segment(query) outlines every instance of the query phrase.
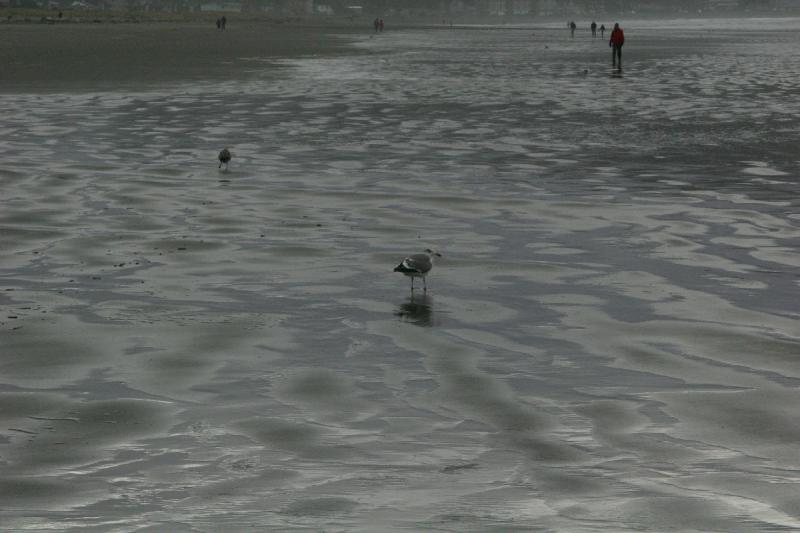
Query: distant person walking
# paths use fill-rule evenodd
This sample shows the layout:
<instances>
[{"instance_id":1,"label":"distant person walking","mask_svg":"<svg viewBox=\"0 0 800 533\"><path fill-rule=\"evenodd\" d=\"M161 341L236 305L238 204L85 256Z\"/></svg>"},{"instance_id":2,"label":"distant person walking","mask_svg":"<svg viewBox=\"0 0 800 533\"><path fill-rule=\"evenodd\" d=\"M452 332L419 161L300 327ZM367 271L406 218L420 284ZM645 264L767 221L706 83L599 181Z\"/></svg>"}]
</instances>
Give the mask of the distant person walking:
<instances>
[{"instance_id":1,"label":"distant person walking","mask_svg":"<svg viewBox=\"0 0 800 533\"><path fill-rule=\"evenodd\" d=\"M379 21L379 32L383 32L384 28L384 21L385 20L381 19Z\"/></svg>"},{"instance_id":2,"label":"distant person walking","mask_svg":"<svg viewBox=\"0 0 800 533\"><path fill-rule=\"evenodd\" d=\"M571 37L575 38L574 37L574 35L576 28L577 27L575 22L573 21L571 21L569 25L571 33Z\"/></svg>"},{"instance_id":3,"label":"distant person walking","mask_svg":"<svg viewBox=\"0 0 800 533\"><path fill-rule=\"evenodd\" d=\"M221 28L221 20L222 19L218 18L216 20L216 26L219 31Z\"/></svg>"},{"instance_id":4,"label":"distant person walking","mask_svg":"<svg viewBox=\"0 0 800 533\"><path fill-rule=\"evenodd\" d=\"M623 29L618 25L620 24L616 22L614 28L612 31L610 36L609 47L612 47L612 66L616 66L620 69L622 68L621 55L621 51L625 41Z\"/></svg>"},{"instance_id":5,"label":"distant person walking","mask_svg":"<svg viewBox=\"0 0 800 533\"><path fill-rule=\"evenodd\" d=\"M221 29L224 30L225 30L227 21L225 16L223 15L220 20L221 24Z\"/></svg>"},{"instance_id":6,"label":"distant person walking","mask_svg":"<svg viewBox=\"0 0 800 533\"><path fill-rule=\"evenodd\" d=\"M379 30L380 22L379 18L376 17L373 23L375 33L377 33Z\"/></svg>"},{"instance_id":7,"label":"distant person walking","mask_svg":"<svg viewBox=\"0 0 800 533\"><path fill-rule=\"evenodd\" d=\"M604 33L606 28L605 28L604 24L601 24L600 29L601 34L601 38L604 37Z\"/></svg>"},{"instance_id":8,"label":"distant person walking","mask_svg":"<svg viewBox=\"0 0 800 533\"><path fill-rule=\"evenodd\" d=\"M597 25L595 21L592 21L591 25L590 26L592 37L596 37Z\"/></svg>"}]
</instances>

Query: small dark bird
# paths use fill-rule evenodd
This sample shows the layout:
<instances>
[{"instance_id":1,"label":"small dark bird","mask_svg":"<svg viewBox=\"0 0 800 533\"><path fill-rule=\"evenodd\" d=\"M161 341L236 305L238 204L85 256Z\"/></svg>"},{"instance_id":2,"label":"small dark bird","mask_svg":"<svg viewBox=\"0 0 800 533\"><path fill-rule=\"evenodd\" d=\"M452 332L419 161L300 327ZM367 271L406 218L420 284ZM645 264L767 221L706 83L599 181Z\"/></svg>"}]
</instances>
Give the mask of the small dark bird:
<instances>
[{"instance_id":1,"label":"small dark bird","mask_svg":"<svg viewBox=\"0 0 800 533\"><path fill-rule=\"evenodd\" d=\"M441 254L430 249L426 249L425 253L412 255L405 258L398 266L394 268L393 272L399 272L411 278L411 290L414 291L414 278L418 277L422 278L424 286L424 291L427 291L426 277L433 267L433 257L441 257Z\"/></svg>"},{"instance_id":2,"label":"small dark bird","mask_svg":"<svg viewBox=\"0 0 800 533\"><path fill-rule=\"evenodd\" d=\"M218 157L220 164L218 168L221 168L224 163L226 171L228 168L228 164L232 158L231 153L228 148L224 148L224 149L220 151Z\"/></svg>"}]
</instances>

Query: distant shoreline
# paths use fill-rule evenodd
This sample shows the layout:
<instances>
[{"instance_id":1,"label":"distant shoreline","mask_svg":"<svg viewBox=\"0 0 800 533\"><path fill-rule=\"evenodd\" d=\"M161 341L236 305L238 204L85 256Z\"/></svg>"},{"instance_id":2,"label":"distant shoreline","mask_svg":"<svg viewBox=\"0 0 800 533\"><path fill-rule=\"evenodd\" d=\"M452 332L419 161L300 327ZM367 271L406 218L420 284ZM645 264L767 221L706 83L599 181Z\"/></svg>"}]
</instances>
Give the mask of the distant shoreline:
<instances>
[{"instance_id":1,"label":"distant shoreline","mask_svg":"<svg viewBox=\"0 0 800 533\"><path fill-rule=\"evenodd\" d=\"M156 11L87 10L31 8L0 8L0 24L40 24L44 23L55 24L140 23L209 23L214 24L215 20L223 15L230 19L278 25L294 25L336 27L367 27L367 17L334 17L312 16L297 17L289 16L275 16L264 13L219 11L186 11L178 12Z\"/></svg>"},{"instance_id":2,"label":"distant shoreline","mask_svg":"<svg viewBox=\"0 0 800 533\"><path fill-rule=\"evenodd\" d=\"M371 29L373 17L366 13L358 15L323 15L277 16L259 12L207 11L185 11L179 12L145 11L86 10L0 7L0 25L37 24L97 24L184 23L213 24L217 18L224 16L232 20L281 26L324 27L322 28L352 31L360 30L368 33ZM440 29L452 27L483 25L501 27L526 26L542 24L557 24L573 19L580 25L589 21L632 20L695 20L718 19L780 19L800 17L800 9L794 12L777 12L769 11L746 13L711 12L662 14L652 13L608 13L586 14L506 17L498 16L479 17L468 15L445 17L419 17L393 16L387 19L389 29Z\"/></svg>"},{"instance_id":3,"label":"distant shoreline","mask_svg":"<svg viewBox=\"0 0 800 533\"><path fill-rule=\"evenodd\" d=\"M370 29L374 15L366 12L356 15L317 15L279 16L261 12L211 11L182 11L178 12L40 8L0 7L0 24L52 24L75 23L89 24L106 23L173 23L212 22L223 15L229 18L280 25L296 25ZM501 25L555 23L570 20L581 21L618 19L623 20L705 19L789 18L800 17L800 8L793 11L773 11L767 10L745 13L741 12L709 11L694 13L634 13L622 12L586 14L582 13L555 15L525 15L513 16L491 15L483 17L467 14L460 14L449 16L434 15L428 16L387 15L386 19L392 27L407 27L442 28L450 26L482 24Z\"/></svg>"}]
</instances>

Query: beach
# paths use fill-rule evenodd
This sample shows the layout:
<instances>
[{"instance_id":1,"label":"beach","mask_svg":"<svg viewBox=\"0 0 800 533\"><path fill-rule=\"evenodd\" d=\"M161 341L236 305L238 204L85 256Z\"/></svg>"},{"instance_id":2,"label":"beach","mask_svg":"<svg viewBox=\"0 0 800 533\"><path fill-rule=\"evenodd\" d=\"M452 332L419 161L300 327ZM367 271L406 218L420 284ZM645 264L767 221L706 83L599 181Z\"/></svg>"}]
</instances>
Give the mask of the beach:
<instances>
[{"instance_id":1,"label":"beach","mask_svg":"<svg viewBox=\"0 0 800 533\"><path fill-rule=\"evenodd\" d=\"M263 63L276 59L320 54L334 55L344 50L350 33L357 29L344 21L330 24L293 22L270 19L244 19L228 12L226 30L216 29L214 15L206 15L198 20L162 20L139 22L124 21L117 23L80 23L36 24L12 23L0 24L2 44L0 55L0 91L85 91L128 88L157 87L166 83L219 81L244 79L253 73L265 70Z\"/></svg>"},{"instance_id":2,"label":"beach","mask_svg":"<svg viewBox=\"0 0 800 533\"><path fill-rule=\"evenodd\" d=\"M116 531L788 531L800 529L796 408L800 395L798 140L799 20L624 21L623 70L612 69L607 41L555 25L393 29L382 32L293 27L265 28L231 18L225 31L196 24L3 25L0 132L6 154L0 176L0 523L6 531ZM430 248L440 252L423 291L393 269L405 256ZM218 168L217 153L226 146L234 154L228 170Z\"/></svg>"}]
</instances>

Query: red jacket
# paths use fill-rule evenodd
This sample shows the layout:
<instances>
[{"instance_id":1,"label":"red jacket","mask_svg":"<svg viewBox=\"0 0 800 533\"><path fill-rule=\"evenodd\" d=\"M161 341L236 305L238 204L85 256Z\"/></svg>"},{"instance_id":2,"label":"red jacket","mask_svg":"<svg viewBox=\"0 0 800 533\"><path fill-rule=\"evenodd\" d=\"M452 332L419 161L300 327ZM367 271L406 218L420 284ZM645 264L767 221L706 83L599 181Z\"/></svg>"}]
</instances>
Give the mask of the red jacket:
<instances>
[{"instance_id":1,"label":"red jacket","mask_svg":"<svg viewBox=\"0 0 800 533\"><path fill-rule=\"evenodd\" d=\"M612 44L620 46L624 45L624 34L622 28L615 28L610 35L610 39L609 44Z\"/></svg>"}]
</instances>

